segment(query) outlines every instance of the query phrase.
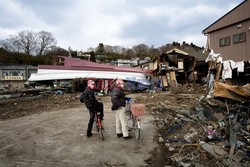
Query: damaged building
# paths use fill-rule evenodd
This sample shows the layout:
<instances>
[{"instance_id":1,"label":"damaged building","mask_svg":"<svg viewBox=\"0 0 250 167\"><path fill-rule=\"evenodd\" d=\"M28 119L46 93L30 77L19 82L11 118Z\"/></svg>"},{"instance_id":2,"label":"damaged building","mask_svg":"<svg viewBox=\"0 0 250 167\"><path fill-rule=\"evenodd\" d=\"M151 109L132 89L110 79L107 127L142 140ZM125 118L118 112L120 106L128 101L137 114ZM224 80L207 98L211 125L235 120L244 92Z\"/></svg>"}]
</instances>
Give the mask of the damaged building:
<instances>
[{"instance_id":1,"label":"damaged building","mask_svg":"<svg viewBox=\"0 0 250 167\"><path fill-rule=\"evenodd\" d=\"M15 65L17 66L11 65L13 66L0 66L0 89L4 88L5 87L19 88L23 88L25 83L31 75L32 73L36 73L37 72L37 68L36 66L26 65Z\"/></svg>"},{"instance_id":2,"label":"damaged building","mask_svg":"<svg viewBox=\"0 0 250 167\"><path fill-rule=\"evenodd\" d=\"M179 81L185 80L186 81L195 81L198 79L198 75L199 77L204 76L206 76L206 66L205 61L206 53L201 53L200 55L196 54L197 55L191 54L189 53L176 48L173 49L163 54L160 57L160 74L165 74L164 71L165 70L170 72L168 73L172 73L173 77L175 74L177 79Z\"/></svg>"},{"instance_id":3,"label":"damaged building","mask_svg":"<svg viewBox=\"0 0 250 167\"><path fill-rule=\"evenodd\" d=\"M162 80L162 84L161 82L163 88L172 87L177 87L179 81L181 83L201 81L200 80L203 78L207 76L208 66L205 60L208 54L209 53L205 52L204 53L200 50L196 50L188 48L185 48L185 51L177 48L174 48L162 54L158 57L156 57L152 60L149 62L137 65L136 68L139 68L152 70L153 78L157 78Z\"/></svg>"},{"instance_id":4,"label":"damaged building","mask_svg":"<svg viewBox=\"0 0 250 167\"><path fill-rule=\"evenodd\" d=\"M207 60L209 62L209 66L212 72L215 73L215 80L219 81L220 76L229 84L236 84L240 85L245 84L250 82L250 63L249 65L250 57L250 11L249 13L250 5L250 0L245 0L240 4L227 13L209 26L202 31L203 34L207 36L207 49L213 51L210 55ZM220 54L221 58L217 58Z\"/></svg>"}]
</instances>

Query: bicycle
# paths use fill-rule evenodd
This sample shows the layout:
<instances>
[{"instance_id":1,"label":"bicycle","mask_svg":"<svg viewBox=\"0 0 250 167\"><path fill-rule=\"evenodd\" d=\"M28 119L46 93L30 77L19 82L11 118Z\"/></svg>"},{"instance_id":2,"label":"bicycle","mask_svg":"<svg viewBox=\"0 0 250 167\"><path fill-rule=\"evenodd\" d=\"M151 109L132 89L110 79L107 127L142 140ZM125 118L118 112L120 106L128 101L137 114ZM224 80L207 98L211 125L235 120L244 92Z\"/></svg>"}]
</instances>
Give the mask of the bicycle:
<instances>
[{"instance_id":1,"label":"bicycle","mask_svg":"<svg viewBox=\"0 0 250 167\"><path fill-rule=\"evenodd\" d=\"M96 116L95 119L97 132L99 132L102 140L104 140L104 128L102 124L101 115L100 117L100 112L96 112L95 115Z\"/></svg>"},{"instance_id":2,"label":"bicycle","mask_svg":"<svg viewBox=\"0 0 250 167\"><path fill-rule=\"evenodd\" d=\"M144 115L145 109L145 105L143 104L133 104L130 106L131 110L129 112L129 119L127 119L132 121L132 125L131 126L128 122L128 126L130 129L134 129L135 138L138 140L140 139L141 133L141 116Z\"/></svg>"}]
</instances>

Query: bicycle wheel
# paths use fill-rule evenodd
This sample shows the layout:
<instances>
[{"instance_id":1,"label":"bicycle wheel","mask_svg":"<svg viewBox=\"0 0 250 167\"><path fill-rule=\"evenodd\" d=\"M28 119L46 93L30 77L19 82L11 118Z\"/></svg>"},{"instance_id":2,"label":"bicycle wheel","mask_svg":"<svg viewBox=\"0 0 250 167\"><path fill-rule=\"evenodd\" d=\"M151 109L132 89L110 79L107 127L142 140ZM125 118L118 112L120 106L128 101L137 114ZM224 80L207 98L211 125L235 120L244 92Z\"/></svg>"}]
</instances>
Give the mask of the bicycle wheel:
<instances>
[{"instance_id":1,"label":"bicycle wheel","mask_svg":"<svg viewBox=\"0 0 250 167\"><path fill-rule=\"evenodd\" d=\"M135 121L134 129L135 137L138 141L140 138L140 131L141 125L140 127L140 122L139 118L136 118Z\"/></svg>"},{"instance_id":2,"label":"bicycle wheel","mask_svg":"<svg viewBox=\"0 0 250 167\"><path fill-rule=\"evenodd\" d=\"M99 127L97 123L96 124L96 131L99 132Z\"/></svg>"},{"instance_id":3,"label":"bicycle wheel","mask_svg":"<svg viewBox=\"0 0 250 167\"><path fill-rule=\"evenodd\" d=\"M98 120L99 122L97 113L95 113L95 120L94 118L95 122L96 132L99 132L100 128L99 130L99 124Z\"/></svg>"},{"instance_id":4,"label":"bicycle wheel","mask_svg":"<svg viewBox=\"0 0 250 167\"><path fill-rule=\"evenodd\" d=\"M99 130L101 138L103 141L104 139L104 133L103 135L104 131L104 128L100 128L100 132Z\"/></svg>"}]
</instances>

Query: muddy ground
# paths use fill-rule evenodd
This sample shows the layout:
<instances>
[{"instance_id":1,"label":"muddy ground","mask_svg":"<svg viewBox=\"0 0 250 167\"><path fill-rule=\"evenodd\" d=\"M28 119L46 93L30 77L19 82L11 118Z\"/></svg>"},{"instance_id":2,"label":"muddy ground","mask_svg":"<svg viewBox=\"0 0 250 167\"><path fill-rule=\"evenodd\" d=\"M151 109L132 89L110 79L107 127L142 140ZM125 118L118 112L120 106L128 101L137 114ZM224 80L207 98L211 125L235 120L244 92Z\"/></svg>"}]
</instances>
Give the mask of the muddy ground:
<instances>
[{"instance_id":1,"label":"muddy ground","mask_svg":"<svg viewBox=\"0 0 250 167\"><path fill-rule=\"evenodd\" d=\"M85 134L88 121L88 110L79 101L79 94L67 94L57 95L52 93L31 97L23 97L16 99L4 99L0 101L0 166L105 166L109 167L114 166L140 166L157 167L180 166L196 166L200 167L207 166L249 166L249 157L245 157L239 162L228 156L229 150L226 131L219 127L218 121L223 115L222 110L217 110L218 107L210 108L206 102L203 105L201 101L206 94L206 86L191 84L179 85L178 88L167 91L156 90L155 92L127 95L136 98L138 103L145 103L147 113L142 118L142 138L140 141L132 140L117 139L115 131L115 113L110 110L111 105L109 96L97 98L103 102L105 107L105 118L104 122L105 130L105 141L102 141L98 133L95 132L93 137L87 139ZM215 127L217 139L212 140L208 140L208 135L204 128L210 126ZM246 143L244 147L238 147L238 149L247 150L250 148L250 144L241 137L240 139ZM212 153L204 149L204 143L212 149L217 149L217 153Z\"/></svg>"},{"instance_id":2,"label":"muddy ground","mask_svg":"<svg viewBox=\"0 0 250 167\"><path fill-rule=\"evenodd\" d=\"M86 138L86 127L89 117L87 109L79 102L78 95L69 95L50 95L42 98L34 99L30 101L24 100L3 102L1 107L0 134L0 166L89 166L143 166L148 165L143 161L150 157L149 152L158 145L153 140L155 132L155 128L153 124L153 117L150 113L146 113L142 118L142 123L141 140L138 141L134 139L128 140L121 138L116 138L115 127L115 113L109 110L111 106L110 97L99 98L103 101L105 108L105 118L104 122L105 130L105 141L102 141L98 133L94 131L94 135L90 138ZM5 111L2 107L9 110L9 112ZM131 96L140 96L140 94Z\"/></svg>"},{"instance_id":3,"label":"muddy ground","mask_svg":"<svg viewBox=\"0 0 250 167\"><path fill-rule=\"evenodd\" d=\"M49 112L50 111L57 110L74 107L75 106L80 105L79 100L80 93L70 94L66 94L58 95L52 92L51 92L47 94L41 94L32 96L15 98L4 99L0 99L0 119L12 119L17 118L36 113L41 113L45 111Z\"/></svg>"}]
</instances>

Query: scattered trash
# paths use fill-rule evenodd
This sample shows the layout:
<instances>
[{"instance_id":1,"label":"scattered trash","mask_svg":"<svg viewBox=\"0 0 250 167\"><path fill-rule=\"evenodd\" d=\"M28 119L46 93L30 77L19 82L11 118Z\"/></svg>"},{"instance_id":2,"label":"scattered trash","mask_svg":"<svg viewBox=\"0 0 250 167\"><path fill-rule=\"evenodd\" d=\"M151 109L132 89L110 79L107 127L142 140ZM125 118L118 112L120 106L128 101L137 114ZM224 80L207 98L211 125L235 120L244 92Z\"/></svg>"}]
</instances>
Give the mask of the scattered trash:
<instances>
[{"instance_id":1,"label":"scattered trash","mask_svg":"<svg viewBox=\"0 0 250 167\"><path fill-rule=\"evenodd\" d=\"M184 95L184 92L188 92L188 90L180 90L182 91L173 90L172 93L165 94L160 92L154 93L154 101L156 102L146 106L153 115L155 119L155 124L161 137L159 143L164 141L166 145L160 145L160 147L164 147L163 151L167 156L166 164L172 164L172 166L198 166L248 166L246 164L250 165L250 119L250 103L246 101L242 102L231 100L223 97L217 98L212 95L208 101L207 95L201 94L191 92L187 93L193 95ZM148 97L141 97L146 102Z\"/></svg>"},{"instance_id":2,"label":"scattered trash","mask_svg":"<svg viewBox=\"0 0 250 167\"><path fill-rule=\"evenodd\" d=\"M240 161L246 156L244 152L240 150L238 150L235 155L231 155L230 158L232 158L234 161L239 162Z\"/></svg>"},{"instance_id":3,"label":"scattered trash","mask_svg":"<svg viewBox=\"0 0 250 167\"><path fill-rule=\"evenodd\" d=\"M170 143L165 143L165 146L169 147L170 145Z\"/></svg>"},{"instance_id":4,"label":"scattered trash","mask_svg":"<svg viewBox=\"0 0 250 167\"><path fill-rule=\"evenodd\" d=\"M214 149L215 146L205 143L201 145L203 149L210 153L211 154L216 158L219 158L218 153L217 155Z\"/></svg>"},{"instance_id":5,"label":"scattered trash","mask_svg":"<svg viewBox=\"0 0 250 167\"><path fill-rule=\"evenodd\" d=\"M204 131L208 133L207 134L208 139L212 139L215 135L216 134L216 130L214 130L213 126L206 126L208 127L203 127Z\"/></svg>"},{"instance_id":6,"label":"scattered trash","mask_svg":"<svg viewBox=\"0 0 250 167\"><path fill-rule=\"evenodd\" d=\"M58 90L57 89L56 94L59 95L63 94L63 91L62 90Z\"/></svg>"},{"instance_id":7,"label":"scattered trash","mask_svg":"<svg viewBox=\"0 0 250 167\"><path fill-rule=\"evenodd\" d=\"M192 132L194 133L189 134L191 133L187 133L184 137L185 140L190 143L194 143L192 141L193 137L197 135L197 132Z\"/></svg>"},{"instance_id":8,"label":"scattered trash","mask_svg":"<svg viewBox=\"0 0 250 167\"><path fill-rule=\"evenodd\" d=\"M169 147L169 151L174 151L176 149L173 147Z\"/></svg>"},{"instance_id":9,"label":"scattered trash","mask_svg":"<svg viewBox=\"0 0 250 167\"><path fill-rule=\"evenodd\" d=\"M223 149L224 148L218 147L214 147L215 154L216 153L219 155L224 156L228 156L228 152Z\"/></svg>"},{"instance_id":10,"label":"scattered trash","mask_svg":"<svg viewBox=\"0 0 250 167\"><path fill-rule=\"evenodd\" d=\"M161 137L159 137L159 142L162 143L164 142L164 139Z\"/></svg>"}]
</instances>

